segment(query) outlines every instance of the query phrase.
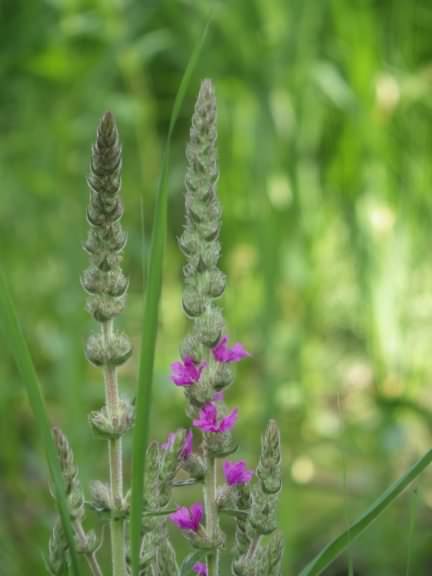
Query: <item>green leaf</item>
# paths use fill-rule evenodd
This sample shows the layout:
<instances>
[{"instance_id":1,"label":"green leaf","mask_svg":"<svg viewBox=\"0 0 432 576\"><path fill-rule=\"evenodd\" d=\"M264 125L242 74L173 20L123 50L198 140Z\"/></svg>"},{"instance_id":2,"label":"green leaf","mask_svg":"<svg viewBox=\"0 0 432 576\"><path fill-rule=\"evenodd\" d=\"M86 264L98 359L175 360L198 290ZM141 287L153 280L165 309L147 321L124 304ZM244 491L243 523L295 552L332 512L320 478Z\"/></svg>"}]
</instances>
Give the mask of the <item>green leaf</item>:
<instances>
[{"instance_id":1,"label":"green leaf","mask_svg":"<svg viewBox=\"0 0 432 576\"><path fill-rule=\"evenodd\" d=\"M132 470L132 488L130 528L131 532L131 554L132 572L134 576L138 576L141 526L141 514L143 505L144 476L146 451L148 443L152 395L153 372L162 279L162 273L167 221L168 187L168 173L171 139L174 128L196 65L204 45L211 19L210 17L191 55L179 87L175 100L171 116L167 138L164 151L158 188L150 250L147 280L147 287L144 300L144 312L141 337L141 344L139 378L136 402L136 418L133 441Z\"/></svg>"},{"instance_id":2,"label":"green leaf","mask_svg":"<svg viewBox=\"0 0 432 576\"><path fill-rule=\"evenodd\" d=\"M430 450L400 478L387 489L358 520L339 536L325 547L302 571L299 576L315 576L322 573L322 571L338 557L342 554L344 550L372 524L396 499L425 469L432 461L432 450Z\"/></svg>"},{"instance_id":3,"label":"green leaf","mask_svg":"<svg viewBox=\"0 0 432 576\"><path fill-rule=\"evenodd\" d=\"M56 450L51 433L51 429L39 381L16 311L5 273L0 269L0 316L3 336L10 351L25 386L38 429L41 435L54 488L55 496L67 540L70 548L71 566L74 576L80 576L80 571L74 544L73 528L71 524L63 481Z\"/></svg>"},{"instance_id":4,"label":"green leaf","mask_svg":"<svg viewBox=\"0 0 432 576\"><path fill-rule=\"evenodd\" d=\"M204 555L203 551L199 550L192 553L186 557L182 564L180 568L180 576L190 576L191 571L194 564L202 559Z\"/></svg>"}]
</instances>

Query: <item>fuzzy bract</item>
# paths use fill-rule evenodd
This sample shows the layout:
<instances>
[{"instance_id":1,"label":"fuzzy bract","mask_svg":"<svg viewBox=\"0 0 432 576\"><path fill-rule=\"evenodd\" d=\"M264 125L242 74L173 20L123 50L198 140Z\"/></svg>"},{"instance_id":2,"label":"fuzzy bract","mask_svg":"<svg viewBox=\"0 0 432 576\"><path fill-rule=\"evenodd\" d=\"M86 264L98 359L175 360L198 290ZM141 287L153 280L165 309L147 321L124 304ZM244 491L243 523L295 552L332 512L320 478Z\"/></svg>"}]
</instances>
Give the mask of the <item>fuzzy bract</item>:
<instances>
[{"instance_id":1,"label":"fuzzy bract","mask_svg":"<svg viewBox=\"0 0 432 576\"><path fill-rule=\"evenodd\" d=\"M192 452L192 442L193 438L192 431L188 430L185 436L184 442L181 450L179 455L183 460L187 460L190 456ZM166 441L160 445L162 449L167 450L171 449L175 442L177 434L174 432L169 433Z\"/></svg>"}]
</instances>

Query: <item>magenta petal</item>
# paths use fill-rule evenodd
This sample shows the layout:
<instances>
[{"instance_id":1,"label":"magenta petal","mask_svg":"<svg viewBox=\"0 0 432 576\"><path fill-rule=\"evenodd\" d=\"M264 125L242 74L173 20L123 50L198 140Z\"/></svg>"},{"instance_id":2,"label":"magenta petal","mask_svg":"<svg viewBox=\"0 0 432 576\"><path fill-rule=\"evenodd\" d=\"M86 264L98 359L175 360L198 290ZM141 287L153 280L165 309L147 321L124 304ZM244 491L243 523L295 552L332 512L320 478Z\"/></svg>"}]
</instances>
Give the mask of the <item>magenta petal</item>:
<instances>
[{"instance_id":1,"label":"magenta petal","mask_svg":"<svg viewBox=\"0 0 432 576\"><path fill-rule=\"evenodd\" d=\"M193 526L192 531L197 532L200 524L203 517L203 505L200 503L194 503L190 508L190 513L191 521Z\"/></svg>"},{"instance_id":2,"label":"magenta petal","mask_svg":"<svg viewBox=\"0 0 432 576\"><path fill-rule=\"evenodd\" d=\"M230 430L235 424L237 420L238 416L238 409L234 409L229 415L223 418L220 422L218 427L220 432L224 432Z\"/></svg>"},{"instance_id":3,"label":"magenta petal","mask_svg":"<svg viewBox=\"0 0 432 576\"><path fill-rule=\"evenodd\" d=\"M190 386L199 380L203 370L207 365L205 362L198 364L190 357L186 357L182 362L175 362L171 364L171 380L178 386Z\"/></svg>"},{"instance_id":4,"label":"magenta petal","mask_svg":"<svg viewBox=\"0 0 432 576\"><path fill-rule=\"evenodd\" d=\"M193 420L193 425L203 431L208 432L213 432L217 431L216 429L217 415L217 410L216 406L212 403L208 403L201 408L198 419Z\"/></svg>"},{"instance_id":5,"label":"magenta petal","mask_svg":"<svg viewBox=\"0 0 432 576\"><path fill-rule=\"evenodd\" d=\"M216 361L223 363L230 363L237 362L246 357L250 355L246 350L243 345L239 342L235 343L231 348L227 344L228 339L225 335L219 342L212 350L213 355Z\"/></svg>"},{"instance_id":6,"label":"magenta petal","mask_svg":"<svg viewBox=\"0 0 432 576\"><path fill-rule=\"evenodd\" d=\"M231 486L246 484L252 479L253 475L253 471L247 469L244 459L236 462L225 461L223 467L224 474L227 484Z\"/></svg>"},{"instance_id":7,"label":"magenta petal","mask_svg":"<svg viewBox=\"0 0 432 576\"><path fill-rule=\"evenodd\" d=\"M250 355L246 350L243 345L239 342L237 342L231 347L230 354L231 362L237 362L246 357L250 356Z\"/></svg>"},{"instance_id":8,"label":"magenta petal","mask_svg":"<svg viewBox=\"0 0 432 576\"><path fill-rule=\"evenodd\" d=\"M200 562L197 563L192 566L193 573L194 572L199 576L208 576L208 572L207 567L204 563Z\"/></svg>"},{"instance_id":9,"label":"magenta petal","mask_svg":"<svg viewBox=\"0 0 432 576\"><path fill-rule=\"evenodd\" d=\"M199 528L200 523L203 516L203 507L201 503L195 503L190 508L184 507L180 507L173 513L169 515L170 521L174 523L178 527L183 530L197 532Z\"/></svg>"}]
</instances>

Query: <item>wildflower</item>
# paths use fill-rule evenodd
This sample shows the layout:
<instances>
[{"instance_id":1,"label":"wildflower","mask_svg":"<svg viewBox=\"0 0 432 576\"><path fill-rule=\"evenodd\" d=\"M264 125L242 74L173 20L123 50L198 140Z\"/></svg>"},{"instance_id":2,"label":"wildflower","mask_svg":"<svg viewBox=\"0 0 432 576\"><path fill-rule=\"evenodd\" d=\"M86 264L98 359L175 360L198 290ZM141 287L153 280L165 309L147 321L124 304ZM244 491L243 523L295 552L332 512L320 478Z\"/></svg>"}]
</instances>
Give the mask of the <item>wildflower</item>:
<instances>
[{"instance_id":1,"label":"wildflower","mask_svg":"<svg viewBox=\"0 0 432 576\"><path fill-rule=\"evenodd\" d=\"M224 336L219 342L212 350L215 360L222 363L231 363L238 362L242 359L250 355L246 350L243 345L239 342L235 343L232 347L227 346L228 337Z\"/></svg>"},{"instance_id":2,"label":"wildflower","mask_svg":"<svg viewBox=\"0 0 432 576\"><path fill-rule=\"evenodd\" d=\"M246 468L246 464L244 460L241 460L236 462L225 461L223 467L224 474L226 481L229 486L241 485L249 483L253 476L253 471Z\"/></svg>"},{"instance_id":3,"label":"wildflower","mask_svg":"<svg viewBox=\"0 0 432 576\"><path fill-rule=\"evenodd\" d=\"M188 430L186 434L182 448L180 452L180 457L184 460L188 459L192 452L192 442L193 438L192 431ZM176 439L176 432L170 432L166 441L160 445L162 449L167 450L171 449Z\"/></svg>"},{"instance_id":4,"label":"wildflower","mask_svg":"<svg viewBox=\"0 0 432 576\"><path fill-rule=\"evenodd\" d=\"M200 363L196 363L191 357L187 356L183 361L171 363L171 379L176 385L185 387L190 386L199 380L203 369L208 365L204 362Z\"/></svg>"},{"instance_id":5,"label":"wildflower","mask_svg":"<svg viewBox=\"0 0 432 576\"><path fill-rule=\"evenodd\" d=\"M200 562L193 564L192 570L199 576L208 576L208 572L207 567L204 563Z\"/></svg>"},{"instance_id":6,"label":"wildflower","mask_svg":"<svg viewBox=\"0 0 432 576\"><path fill-rule=\"evenodd\" d=\"M177 511L169 515L169 519L179 528L182 530L189 531L196 533L198 532L203 515L203 505L200 503L192 504L190 508L185 507L181 507L177 509Z\"/></svg>"},{"instance_id":7,"label":"wildflower","mask_svg":"<svg viewBox=\"0 0 432 576\"><path fill-rule=\"evenodd\" d=\"M235 425L238 415L238 410L236 409L232 410L230 414L218 420L217 407L212 401L203 406L200 412L198 419L193 420L193 425L205 432L225 432L230 430Z\"/></svg>"}]
</instances>

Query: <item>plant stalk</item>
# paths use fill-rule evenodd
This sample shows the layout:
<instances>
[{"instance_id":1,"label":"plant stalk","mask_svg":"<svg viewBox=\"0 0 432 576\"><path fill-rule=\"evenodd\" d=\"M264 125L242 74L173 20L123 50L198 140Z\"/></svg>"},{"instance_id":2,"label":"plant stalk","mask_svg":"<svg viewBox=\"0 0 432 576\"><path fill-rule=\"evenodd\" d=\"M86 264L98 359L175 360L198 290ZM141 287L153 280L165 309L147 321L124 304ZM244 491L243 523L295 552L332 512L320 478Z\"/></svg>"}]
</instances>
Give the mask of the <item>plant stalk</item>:
<instances>
[{"instance_id":1,"label":"plant stalk","mask_svg":"<svg viewBox=\"0 0 432 576\"><path fill-rule=\"evenodd\" d=\"M95 552L91 553L86 553L85 556L87 562L92 575L93 576L104 576L98 562ZM74 524L75 531L81 543L84 543L86 540L86 535L84 531L83 527L80 521L75 521Z\"/></svg>"},{"instance_id":2,"label":"plant stalk","mask_svg":"<svg viewBox=\"0 0 432 576\"><path fill-rule=\"evenodd\" d=\"M114 507L120 507L123 499L123 472L122 441L121 437L108 440L110 487L111 497ZM110 523L112 562L113 569L112 576L126 576L126 559L125 540L124 519L112 517ZM105 391L106 407L108 415L114 420L118 418L120 405L117 376L117 371L115 367L111 366L105 366L104 371ZM107 347L113 335L113 320L102 323L103 336Z\"/></svg>"},{"instance_id":3,"label":"plant stalk","mask_svg":"<svg viewBox=\"0 0 432 576\"><path fill-rule=\"evenodd\" d=\"M205 498L206 526L206 530L209 537L212 542L215 542L217 538L218 526L218 514L216 502L217 475L216 466L216 460L212 455L208 455L207 462L208 466L204 489L205 493ZM217 548L207 554L208 572L208 576L219 576L219 552Z\"/></svg>"}]
</instances>

